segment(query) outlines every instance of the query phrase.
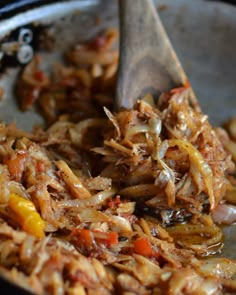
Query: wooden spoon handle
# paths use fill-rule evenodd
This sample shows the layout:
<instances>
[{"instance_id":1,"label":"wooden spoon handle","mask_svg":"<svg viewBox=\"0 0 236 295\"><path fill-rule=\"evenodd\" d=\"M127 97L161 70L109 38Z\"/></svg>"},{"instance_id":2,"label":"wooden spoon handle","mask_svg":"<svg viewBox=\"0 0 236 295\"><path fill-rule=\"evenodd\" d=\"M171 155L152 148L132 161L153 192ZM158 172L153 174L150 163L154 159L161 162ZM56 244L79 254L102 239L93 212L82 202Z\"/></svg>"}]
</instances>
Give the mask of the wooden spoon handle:
<instances>
[{"instance_id":1,"label":"wooden spoon handle","mask_svg":"<svg viewBox=\"0 0 236 295\"><path fill-rule=\"evenodd\" d=\"M186 81L186 76L165 32L152 0L119 0L120 20L120 57L118 75L117 88L115 106L116 110L123 108L129 109L132 108L136 100L145 94L150 93L157 97L162 92L168 91L174 87L183 85Z\"/></svg>"}]
</instances>

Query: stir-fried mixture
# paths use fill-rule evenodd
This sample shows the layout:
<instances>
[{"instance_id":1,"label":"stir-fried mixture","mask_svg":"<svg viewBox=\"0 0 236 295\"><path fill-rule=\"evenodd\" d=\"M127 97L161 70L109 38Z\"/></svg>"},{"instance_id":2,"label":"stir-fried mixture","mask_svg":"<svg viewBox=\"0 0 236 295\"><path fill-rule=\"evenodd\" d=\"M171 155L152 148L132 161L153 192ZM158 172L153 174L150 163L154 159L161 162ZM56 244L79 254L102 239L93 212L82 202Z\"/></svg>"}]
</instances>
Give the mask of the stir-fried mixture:
<instances>
[{"instance_id":1,"label":"stir-fried mixture","mask_svg":"<svg viewBox=\"0 0 236 295\"><path fill-rule=\"evenodd\" d=\"M171 295L192 294L236 294L236 261L214 257L223 247L222 231L215 222L230 223L235 221L235 208L227 203L235 204L235 169L230 154L232 146L236 144L223 129L213 130L206 116L190 104L188 87L177 88L160 96L156 103L148 94L136 104L132 110L112 111L117 66L118 52L112 47L118 33L111 29L85 44L76 46L66 53L67 66L57 65L50 77L40 70L40 60L37 56L23 71L17 85L17 94L22 109L27 110L34 104L47 120L48 128L35 127L32 133L27 133L11 125L0 124L0 274L37 294L75 294L79 295L90 294L167 294Z\"/></svg>"}]
</instances>

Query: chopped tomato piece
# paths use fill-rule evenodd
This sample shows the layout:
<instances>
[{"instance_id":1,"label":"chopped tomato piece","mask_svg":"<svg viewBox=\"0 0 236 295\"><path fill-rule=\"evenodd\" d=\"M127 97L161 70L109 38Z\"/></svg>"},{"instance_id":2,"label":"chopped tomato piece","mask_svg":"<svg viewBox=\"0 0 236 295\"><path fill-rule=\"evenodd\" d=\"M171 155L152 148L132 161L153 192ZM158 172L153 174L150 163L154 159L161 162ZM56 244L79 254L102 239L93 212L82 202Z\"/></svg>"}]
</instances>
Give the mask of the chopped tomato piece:
<instances>
[{"instance_id":1,"label":"chopped tomato piece","mask_svg":"<svg viewBox=\"0 0 236 295\"><path fill-rule=\"evenodd\" d=\"M34 77L37 81L42 82L43 82L45 78L46 78L44 73L41 71L38 71L34 72Z\"/></svg>"},{"instance_id":2,"label":"chopped tomato piece","mask_svg":"<svg viewBox=\"0 0 236 295\"><path fill-rule=\"evenodd\" d=\"M78 81L75 77L71 76L67 76L69 77L65 77L62 81L62 83L61 81L62 86L69 87L75 87L78 83Z\"/></svg>"},{"instance_id":3,"label":"chopped tomato piece","mask_svg":"<svg viewBox=\"0 0 236 295\"><path fill-rule=\"evenodd\" d=\"M155 259L158 260L159 263L162 263L163 262L163 258L158 251L155 251L154 254Z\"/></svg>"},{"instance_id":4,"label":"chopped tomato piece","mask_svg":"<svg viewBox=\"0 0 236 295\"><path fill-rule=\"evenodd\" d=\"M130 223L132 225L135 223L137 223L135 222L139 219L136 217L136 215L128 213L123 213L125 214L121 214L121 216L127 219Z\"/></svg>"},{"instance_id":5,"label":"chopped tomato piece","mask_svg":"<svg viewBox=\"0 0 236 295\"><path fill-rule=\"evenodd\" d=\"M141 255L146 257L150 257L153 256L153 252L150 244L147 238L143 237L142 238L138 238L134 243L134 252Z\"/></svg>"},{"instance_id":6,"label":"chopped tomato piece","mask_svg":"<svg viewBox=\"0 0 236 295\"><path fill-rule=\"evenodd\" d=\"M19 98L20 98L20 107L22 111L25 111L30 109L34 103L39 97L41 89L39 87L23 84L23 87L21 87Z\"/></svg>"},{"instance_id":7,"label":"chopped tomato piece","mask_svg":"<svg viewBox=\"0 0 236 295\"><path fill-rule=\"evenodd\" d=\"M43 172L44 170L44 166L43 162L39 161L38 160L36 165L37 169L38 172Z\"/></svg>"},{"instance_id":8,"label":"chopped tomato piece","mask_svg":"<svg viewBox=\"0 0 236 295\"><path fill-rule=\"evenodd\" d=\"M72 238L75 237L77 238L75 239L77 246L78 246L82 248L87 249L94 245L94 246L99 245L104 245L109 248L113 245L117 245L118 243L118 234L115 232L108 232L108 233L96 230L82 229L74 229L71 234Z\"/></svg>"},{"instance_id":9,"label":"chopped tomato piece","mask_svg":"<svg viewBox=\"0 0 236 295\"><path fill-rule=\"evenodd\" d=\"M109 232L111 233L106 233L106 240L105 240L108 246L110 247L112 245L117 245L118 243L118 236L117 232Z\"/></svg>"},{"instance_id":10,"label":"chopped tomato piece","mask_svg":"<svg viewBox=\"0 0 236 295\"><path fill-rule=\"evenodd\" d=\"M16 152L14 156L10 158L5 158L4 160L4 164L8 166L8 170L11 176L14 180L19 181L21 180L22 174L25 168L25 164L28 154L27 156L27 152L23 151L19 152Z\"/></svg>"},{"instance_id":11,"label":"chopped tomato piece","mask_svg":"<svg viewBox=\"0 0 236 295\"><path fill-rule=\"evenodd\" d=\"M97 36L95 39L90 42L89 47L91 49L97 51L95 50L100 50L105 46L106 42L105 36Z\"/></svg>"},{"instance_id":12,"label":"chopped tomato piece","mask_svg":"<svg viewBox=\"0 0 236 295\"><path fill-rule=\"evenodd\" d=\"M114 208L115 208L119 205L121 204L120 196L119 195L117 196L116 197L111 199L108 203L108 206L113 209Z\"/></svg>"},{"instance_id":13,"label":"chopped tomato piece","mask_svg":"<svg viewBox=\"0 0 236 295\"><path fill-rule=\"evenodd\" d=\"M72 236L76 236L76 242L79 247L81 245L82 247L89 248L93 245L93 236L91 231L87 229L83 229L84 228L80 229L76 229L72 232Z\"/></svg>"},{"instance_id":14,"label":"chopped tomato piece","mask_svg":"<svg viewBox=\"0 0 236 295\"><path fill-rule=\"evenodd\" d=\"M191 86L189 81L187 80L184 85L179 87L173 88L170 92L170 94L173 94L181 92L185 90Z\"/></svg>"}]
</instances>

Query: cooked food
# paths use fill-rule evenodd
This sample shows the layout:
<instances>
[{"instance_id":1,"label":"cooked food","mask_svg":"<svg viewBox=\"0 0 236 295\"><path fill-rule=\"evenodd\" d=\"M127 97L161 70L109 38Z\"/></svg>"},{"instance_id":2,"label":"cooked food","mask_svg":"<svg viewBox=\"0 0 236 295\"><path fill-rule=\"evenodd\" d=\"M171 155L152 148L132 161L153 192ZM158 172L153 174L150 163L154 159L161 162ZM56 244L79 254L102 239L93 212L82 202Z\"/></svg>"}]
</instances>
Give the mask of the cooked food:
<instances>
[{"instance_id":1,"label":"cooked food","mask_svg":"<svg viewBox=\"0 0 236 295\"><path fill-rule=\"evenodd\" d=\"M76 46L65 54L69 65L56 65L51 77L40 70L40 60L38 56L23 71L17 85L17 93L22 110L36 105L47 121L47 128L36 126L32 133L27 133L12 125L0 124L0 204L0 274L37 294L167 294L171 295L190 294L234 294L236 290L236 261L214 257L223 247L222 231L215 221L224 222L235 222L235 209L227 203L235 203L235 169L231 154L223 146L222 141L228 135L221 129L213 130L207 119L189 100L189 89L187 85L162 94L156 103L148 94L137 102L133 109L112 112L118 53L112 46L117 36L116 30L110 29L88 43ZM220 217L223 209L230 210L230 221Z\"/></svg>"}]
</instances>

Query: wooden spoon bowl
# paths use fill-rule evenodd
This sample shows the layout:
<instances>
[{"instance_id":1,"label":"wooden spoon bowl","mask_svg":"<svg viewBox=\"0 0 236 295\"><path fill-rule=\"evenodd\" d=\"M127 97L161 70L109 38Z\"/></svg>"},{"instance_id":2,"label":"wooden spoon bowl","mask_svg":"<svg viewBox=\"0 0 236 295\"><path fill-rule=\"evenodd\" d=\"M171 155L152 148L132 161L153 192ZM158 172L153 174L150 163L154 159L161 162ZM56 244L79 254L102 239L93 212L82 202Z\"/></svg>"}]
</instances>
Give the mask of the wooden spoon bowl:
<instances>
[{"instance_id":1,"label":"wooden spoon bowl","mask_svg":"<svg viewBox=\"0 0 236 295\"><path fill-rule=\"evenodd\" d=\"M128 109L132 108L137 99L148 93L152 94L156 99L162 92L166 92L176 87L185 85L188 80L172 46L164 29L155 7L151 0L119 0L120 22L120 55L115 105L115 110L124 109Z\"/></svg>"}]
</instances>

